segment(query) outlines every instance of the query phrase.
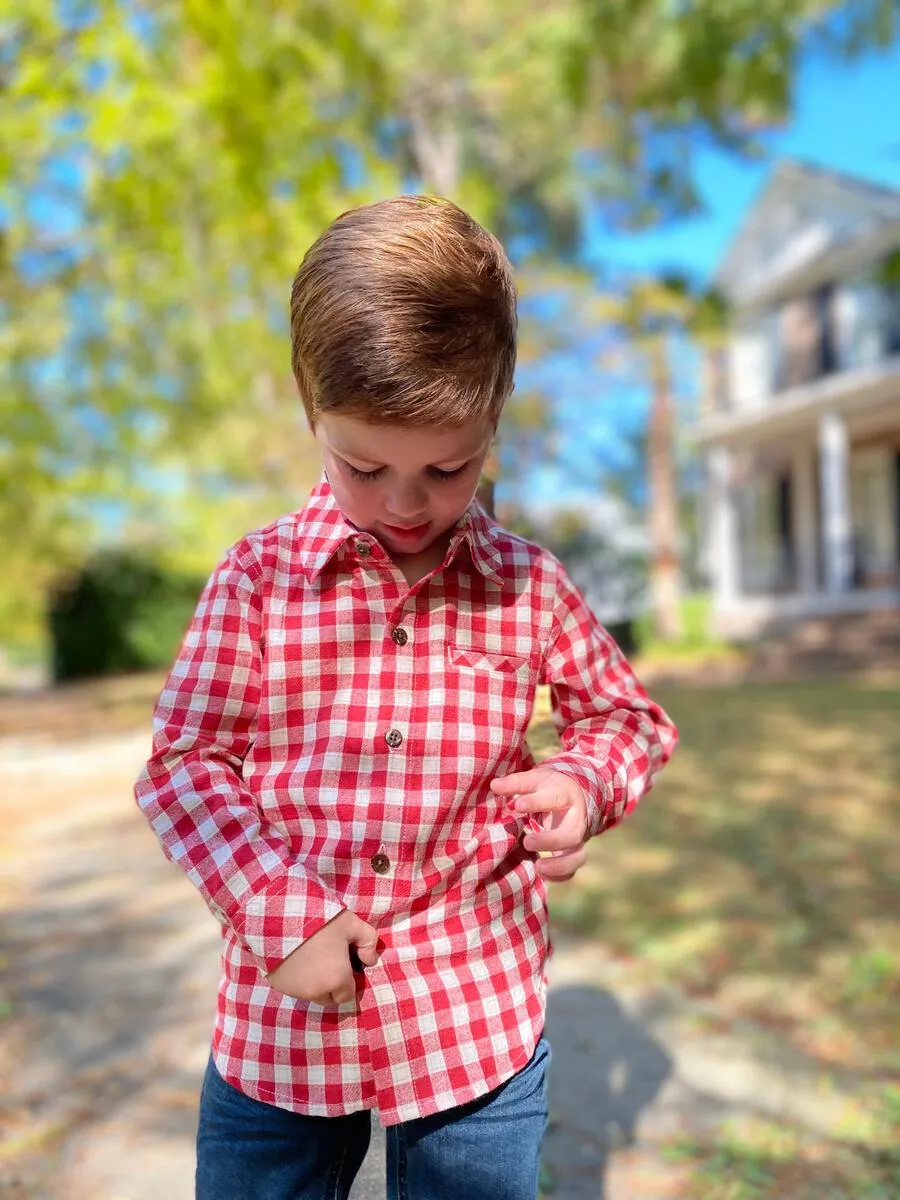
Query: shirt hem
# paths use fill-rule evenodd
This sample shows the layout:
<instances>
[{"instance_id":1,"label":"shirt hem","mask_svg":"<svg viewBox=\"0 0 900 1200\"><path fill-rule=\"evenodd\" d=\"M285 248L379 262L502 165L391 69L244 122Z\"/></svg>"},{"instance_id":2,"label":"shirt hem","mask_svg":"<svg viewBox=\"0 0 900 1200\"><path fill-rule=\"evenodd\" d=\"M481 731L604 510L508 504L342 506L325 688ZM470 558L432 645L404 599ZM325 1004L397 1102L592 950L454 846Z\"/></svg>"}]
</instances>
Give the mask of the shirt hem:
<instances>
[{"instance_id":1,"label":"shirt hem","mask_svg":"<svg viewBox=\"0 0 900 1200\"><path fill-rule=\"evenodd\" d=\"M531 1036L521 1054L516 1056L509 1068L474 1083L455 1094L452 1104L442 1105L439 1101L427 1098L386 1111L379 1108L375 1099L370 1104L363 1100L338 1104L288 1103L276 1096L276 1088L249 1088L245 1080L227 1070L217 1057L215 1038L212 1045L212 1058L217 1071L223 1080L249 1098L291 1112L310 1117L339 1117L362 1111L376 1112L383 1129L443 1112L448 1112L482 1098L509 1081L531 1061L544 1030L546 1022L546 1006L544 1005L531 1026Z\"/></svg>"}]
</instances>

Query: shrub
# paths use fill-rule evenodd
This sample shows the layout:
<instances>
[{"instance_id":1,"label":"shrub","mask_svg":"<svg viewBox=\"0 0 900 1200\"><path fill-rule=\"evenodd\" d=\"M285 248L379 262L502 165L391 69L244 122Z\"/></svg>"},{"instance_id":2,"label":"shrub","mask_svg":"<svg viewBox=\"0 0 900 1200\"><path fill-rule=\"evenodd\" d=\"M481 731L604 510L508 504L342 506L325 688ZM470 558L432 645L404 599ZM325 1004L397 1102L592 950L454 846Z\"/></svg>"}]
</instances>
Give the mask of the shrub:
<instances>
[{"instance_id":1,"label":"shrub","mask_svg":"<svg viewBox=\"0 0 900 1200\"><path fill-rule=\"evenodd\" d=\"M57 682L135 671L166 668L171 664L205 581L171 570L144 553L116 549L96 555L76 576L54 590L48 614L53 676Z\"/></svg>"}]
</instances>

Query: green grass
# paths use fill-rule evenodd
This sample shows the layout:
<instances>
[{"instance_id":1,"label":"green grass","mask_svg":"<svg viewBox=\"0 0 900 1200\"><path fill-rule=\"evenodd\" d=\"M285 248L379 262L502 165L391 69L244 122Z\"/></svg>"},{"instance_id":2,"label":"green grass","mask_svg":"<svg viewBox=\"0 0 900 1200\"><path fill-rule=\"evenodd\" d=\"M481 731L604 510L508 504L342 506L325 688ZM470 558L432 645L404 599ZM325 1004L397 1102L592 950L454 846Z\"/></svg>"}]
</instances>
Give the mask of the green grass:
<instances>
[{"instance_id":1,"label":"green grass","mask_svg":"<svg viewBox=\"0 0 900 1200\"><path fill-rule=\"evenodd\" d=\"M642 660L657 662L681 662L729 657L739 653L732 645L712 635L710 631L712 599L707 593L696 593L684 597L681 602L682 637L675 643L663 643L654 636L652 615L649 611L640 615L635 622L635 635L639 654Z\"/></svg>"},{"instance_id":2,"label":"green grass","mask_svg":"<svg viewBox=\"0 0 900 1200\"><path fill-rule=\"evenodd\" d=\"M867 1127L847 1130L843 1137L839 1130L834 1137L826 1140L785 1124L759 1120L735 1124L706 1140L678 1139L668 1147L667 1157L693 1168L692 1200L895 1200L900 1193L900 1092L891 1087L875 1094L860 1105L859 1112Z\"/></svg>"},{"instance_id":3,"label":"green grass","mask_svg":"<svg viewBox=\"0 0 900 1200\"><path fill-rule=\"evenodd\" d=\"M883 1200L900 1195L900 1089L884 1085L900 1079L900 689L844 681L787 685L667 686L654 693L681 729L681 744L656 788L621 826L590 843L588 863L573 881L550 892L554 928L599 939L633 983L670 983L709 1001L723 1030L739 1020L756 1022L821 1063L823 1077L846 1068L868 1079L847 1115L847 1129L809 1143L801 1131L762 1124L723 1134L705 1144L672 1147L697 1165L694 1200ZM556 745L542 696L530 741L538 757Z\"/></svg>"},{"instance_id":4,"label":"green grass","mask_svg":"<svg viewBox=\"0 0 900 1200\"><path fill-rule=\"evenodd\" d=\"M642 979L671 982L718 1001L726 1015L751 1017L784 1030L798 1045L827 1061L900 1070L900 838L900 690L856 683L831 682L776 686L666 687L656 696L678 723L682 743L657 786L623 825L591 843L588 863L572 883L552 891L555 927L598 938ZM552 729L540 709L530 740L538 755L556 745Z\"/></svg>"}]
</instances>

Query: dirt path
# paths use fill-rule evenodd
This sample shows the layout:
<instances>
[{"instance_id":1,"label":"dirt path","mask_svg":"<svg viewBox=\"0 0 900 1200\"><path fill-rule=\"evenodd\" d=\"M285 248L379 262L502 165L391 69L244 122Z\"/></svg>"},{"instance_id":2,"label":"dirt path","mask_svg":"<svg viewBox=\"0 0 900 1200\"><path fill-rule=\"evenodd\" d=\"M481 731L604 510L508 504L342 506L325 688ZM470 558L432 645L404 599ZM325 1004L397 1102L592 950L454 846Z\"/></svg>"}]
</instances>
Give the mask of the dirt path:
<instances>
[{"instance_id":1,"label":"dirt path","mask_svg":"<svg viewBox=\"0 0 900 1200\"><path fill-rule=\"evenodd\" d=\"M73 745L0 740L1 817L4 833L0 862L2 1005L0 1009L0 1073L7 1082L0 1112L0 1196L19 1200L191 1200L196 1094L207 1054L218 968L218 933L187 880L166 862L131 799L131 783L147 747L146 735L125 734ZM546 1142L547 1192L558 1200L664 1200L691 1195L683 1169L667 1163L660 1148L676 1134L702 1131L731 1114L786 1115L814 1128L832 1120L843 1097L822 1094L814 1067L754 1029L711 1036L705 1013L673 993L630 994L598 946L576 943L559 946L553 964L549 1031L554 1052L551 1131ZM381 1141L377 1136L353 1200L383 1200Z\"/></svg>"}]
</instances>

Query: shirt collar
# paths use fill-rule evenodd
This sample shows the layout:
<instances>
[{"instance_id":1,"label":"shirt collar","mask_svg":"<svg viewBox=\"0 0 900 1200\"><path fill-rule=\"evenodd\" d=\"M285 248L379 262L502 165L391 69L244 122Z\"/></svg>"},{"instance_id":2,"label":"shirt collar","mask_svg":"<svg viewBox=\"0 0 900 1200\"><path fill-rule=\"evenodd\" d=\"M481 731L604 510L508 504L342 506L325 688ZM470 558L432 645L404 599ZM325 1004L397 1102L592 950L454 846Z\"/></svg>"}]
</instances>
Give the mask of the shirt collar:
<instances>
[{"instance_id":1,"label":"shirt collar","mask_svg":"<svg viewBox=\"0 0 900 1200\"><path fill-rule=\"evenodd\" d=\"M299 515L298 556L301 568L311 584L317 580L328 563L342 546L352 540L358 548L366 545L369 554L384 553L374 536L360 531L347 521L337 504L327 479L323 478L312 492L306 505ZM463 544L467 545L474 565L486 578L503 587L502 556L495 542L496 524L487 515L477 501L473 501L459 522L451 541L446 561L451 561L459 552Z\"/></svg>"},{"instance_id":2,"label":"shirt collar","mask_svg":"<svg viewBox=\"0 0 900 1200\"><path fill-rule=\"evenodd\" d=\"M472 503L461 519L451 541L449 553L451 559L458 551L462 544L467 544L474 564L485 577L501 587L504 585L503 558L496 541L497 524L485 512L476 499Z\"/></svg>"}]
</instances>

